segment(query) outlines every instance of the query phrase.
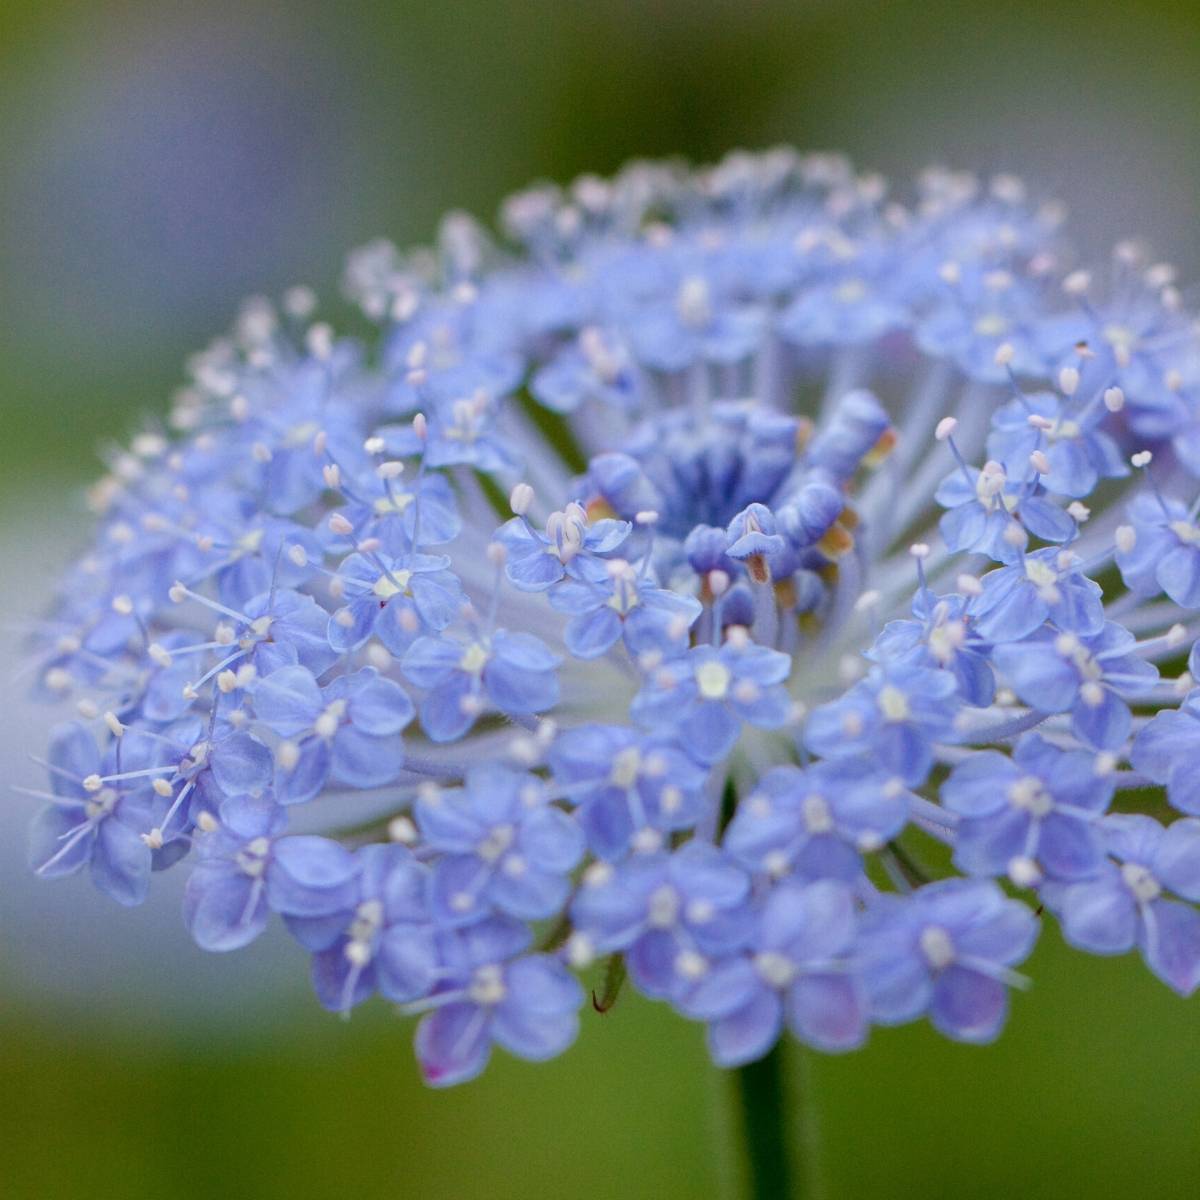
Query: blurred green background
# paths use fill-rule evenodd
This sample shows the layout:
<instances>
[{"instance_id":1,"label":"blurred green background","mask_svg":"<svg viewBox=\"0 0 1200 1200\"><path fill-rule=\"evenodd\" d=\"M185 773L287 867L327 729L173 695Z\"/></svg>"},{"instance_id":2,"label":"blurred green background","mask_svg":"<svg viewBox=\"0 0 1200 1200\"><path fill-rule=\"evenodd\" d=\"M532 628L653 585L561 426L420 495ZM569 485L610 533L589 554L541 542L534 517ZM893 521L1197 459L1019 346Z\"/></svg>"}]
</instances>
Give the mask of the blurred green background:
<instances>
[{"instance_id":1,"label":"blurred green background","mask_svg":"<svg viewBox=\"0 0 1200 1200\"><path fill-rule=\"evenodd\" d=\"M932 161L1022 173L1070 203L1078 242L1095 253L1117 237L1144 233L1191 278L1200 265L1200 13L1193 4L762 2L739 0L533 0L503 4L349 0L337 3L44 2L0 5L0 530L6 619L36 607L79 535L79 487L97 472L96 447L163 407L186 355L223 327L243 294L307 281L331 297L345 249L382 232L401 242L426 239L447 207L489 215L506 192L534 178L612 170L633 154L714 158L730 147L780 143L848 150L860 163L902 176ZM731 1179L726 1081L706 1064L699 1030L628 995L605 1017L587 1013L579 1047L546 1068L497 1060L482 1081L448 1094L423 1091L410 1056L410 1029L377 1003L344 1023L323 1015L307 994L302 954L279 937L239 957L204 956L186 943L170 884L143 910L120 912L78 879L51 888L27 877L21 847L31 802L7 796L0 815L0 1194L3 1198L418 1197L692 1198L720 1195ZM923 1028L878 1033L866 1051L841 1060L792 1056L817 1132L815 1168L823 1197L1188 1197L1200 1192L1200 1001L1180 1002L1134 963L1074 956L1048 928L1005 1038L985 1051L947 1045ZM0 743L5 779L30 783L46 717L27 709L12 683ZM0 666L17 673L20 653L7 639Z\"/></svg>"}]
</instances>

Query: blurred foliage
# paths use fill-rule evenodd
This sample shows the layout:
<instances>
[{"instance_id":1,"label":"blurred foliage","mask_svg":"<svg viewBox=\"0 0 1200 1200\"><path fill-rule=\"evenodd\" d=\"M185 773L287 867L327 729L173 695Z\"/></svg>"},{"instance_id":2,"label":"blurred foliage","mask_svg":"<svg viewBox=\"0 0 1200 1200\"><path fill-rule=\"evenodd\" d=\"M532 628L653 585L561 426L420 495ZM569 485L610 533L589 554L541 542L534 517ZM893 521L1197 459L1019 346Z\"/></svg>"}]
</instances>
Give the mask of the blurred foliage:
<instances>
[{"instance_id":1,"label":"blurred foliage","mask_svg":"<svg viewBox=\"0 0 1200 1200\"><path fill-rule=\"evenodd\" d=\"M622 1200L721 1197L735 1177L727 1123L730 1080L707 1064L700 1030L627 990L607 1015L584 1010L581 1042L564 1058L540 1067L497 1056L481 1081L450 1092L427 1092L417 1080L406 1026L376 1002L343 1023L294 993L268 1028L139 1027L135 1018L98 1025L85 1014L55 1027L11 1005L0 1010L0 1178L6 1200L111 1197L127 1200L205 1200L219 1196L450 1200L526 1200L530 1195ZM819 1144L809 1163L823 1197L943 1198L1050 1200L1152 1194L1156 1200L1193 1200L1200 1163L1200 1044L1193 1006L1180 1002L1132 960L1098 960L1071 953L1049 928L1029 969L1036 982L1031 994L1017 995L1010 1027L997 1045L981 1049L947 1043L924 1026L876 1031L866 1051L838 1058L791 1052L791 1070Z\"/></svg>"},{"instance_id":2,"label":"blurred foliage","mask_svg":"<svg viewBox=\"0 0 1200 1200\"><path fill-rule=\"evenodd\" d=\"M0 480L71 519L71 500L60 490L95 473L95 446L162 410L186 354L224 327L242 294L307 280L331 297L346 248L383 232L401 242L426 239L449 206L491 215L503 194L533 178L612 170L631 155L674 154L709 160L735 144L833 147L900 175L939 157L967 167L1020 170L1073 203L1088 246L1148 231L1192 274L1200 263L1198 10L1190 3L1077 4L762 0L522 0L518 2L175 3L46 1L0 9L0 355ZM481 1082L448 1094L425 1092L417 1079L406 1030L378 1003L344 1024L320 1012L304 991L299 955L271 1023L155 1019L137 977L156 968L152 943L141 962L112 961L112 996L69 996L45 1005L8 948L0 1000L0 1193L5 1199L242 1197L587 1197L591 1200L716 1196L732 1171L722 1118L727 1081L706 1064L700 1031L627 993L607 1016L586 1012L580 1047L543 1068L498 1059ZM819 1131L818 1173L827 1197L1096 1197L1150 1192L1159 1200L1194 1198L1200 1165L1200 1050L1195 1003L1179 1002L1132 960L1099 961L1066 952L1049 929L1002 1043L984 1051L945 1044L924 1028L879 1032L863 1054L793 1062Z\"/></svg>"}]
</instances>

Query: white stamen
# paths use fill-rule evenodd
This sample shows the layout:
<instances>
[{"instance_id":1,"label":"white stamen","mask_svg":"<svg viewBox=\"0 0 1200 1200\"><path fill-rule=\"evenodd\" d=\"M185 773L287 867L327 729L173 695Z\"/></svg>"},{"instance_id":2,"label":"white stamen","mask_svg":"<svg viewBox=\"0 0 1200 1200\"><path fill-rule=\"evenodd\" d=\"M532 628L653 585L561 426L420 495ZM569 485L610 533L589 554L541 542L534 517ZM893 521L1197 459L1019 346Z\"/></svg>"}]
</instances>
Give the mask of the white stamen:
<instances>
[{"instance_id":1,"label":"white stamen","mask_svg":"<svg viewBox=\"0 0 1200 1200\"><path fill-rule=\"evenodd\" d=\"M509 501L511 510L518 516L524 516L529 510L535 498L534 489L528 483L522 482L515 485L511 491Z\"/></svg>"}]
</instances>

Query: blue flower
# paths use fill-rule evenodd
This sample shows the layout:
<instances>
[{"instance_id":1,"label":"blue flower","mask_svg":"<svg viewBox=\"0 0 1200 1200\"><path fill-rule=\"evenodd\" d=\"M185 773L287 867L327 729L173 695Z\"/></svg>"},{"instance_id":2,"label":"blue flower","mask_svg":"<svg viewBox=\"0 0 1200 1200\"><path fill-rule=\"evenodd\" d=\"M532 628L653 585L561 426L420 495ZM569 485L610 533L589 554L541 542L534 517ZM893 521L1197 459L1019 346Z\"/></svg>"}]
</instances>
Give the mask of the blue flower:
<instances>
[{"instance_id":1,"label":"blue flower","mask_svg":"<svg viewBox=\"0 0 1200 1200\"><path fill-rule=\"evenodd\" d=\"M318 1000L327 1009L344 1013L377 991L395 1003L407 1003L429 994L440 978L440 957L436 934L429 917L427 870L403 846L367 845L357 853L355 887L350 904L326 917L318 915L288 923L313 954L311 977Z\"/></svg>"},{"instance_id":2,"label":"blue flower","mask_svg":"<svg viewBox=\"0 0 1200 1200\"><path fill-rule=\"evenodd\" d=\"M867 1000L854 963L857 924L853 893L843 885L829 880L802 886L786 882L771 892L760 913L748 951L720 960L704 972L678 1005L687 1015L708 1022L708 1044L715 1063L729 1068L762 1057L776 1043L786 1021L798 1039L824 1051L846 1051L864 1043L868 1027Z\"/></svg>"},{"instance_id":3,"label":"blue flower","mask_svg":"<svg viewBox=\"0 0 1200 1200\"><path fill-rule=\"evenodd\" d=\"M1095 402L1072 405L1050 392L1020 396L995 411L987 444L987 453L991 458L1008 463L1023 463L1038 450L1044 453L1050 469L1041 475L1041 484L1050 492L1070 497L1088 496L1102 479L1122 478L1130 472L1114 438L1100 428L1107 409Z\"/></svg>"},{"instance_id":4,"label":"blue flower","mask_svg":"<svg viewBox=\"0 0 1200 1200\"><path fill-rule=\"evenodd\" d=\"M1011 347L1011 368L1019 374L1038 374L1045 370L1046 358L1040 344L1040 322L1044 309L1037 281L1021 278L1012 271L983 264L959 266L944 277L944 289L916 327L917 343L927 352L951 358L971 378L992 383L1005 381L1005 368L995 360L1001 346Z\"/></svg>"},{"instance_id":5,"label":"blue flower","mask_svg":"<svg viewBox=\"0 0 1200 1200\"><path fill-rule=\"evenodd\" d=\"M725 364L734 363L748 356L759 343L765 323L764 314L757 307L719 294L702 272L696 271L671 280L667 285L672 292L636 298L633 304L623 305L622 322L624 333L639 361L657 370L679 371L699 361Z\"/></svg>"},{"instance_id":6,"label":"blue flower","mask_svg":"<svg viewBox=\"0 0 1200 1200\"><path fill-rule=\"evenodd\" d=\"M243 611L248 620L237 628L235 636L243 657L238 660L254 667L258 675L266 675L283 666L298 664L316 675L324 673L337 659L337 650L327 638L328 614L309 595L282 589L255 597L246 603Z\"/></svg>"},{"instance_id":7,"label":"blue flower","mask_svg":"<svg viewBox=\"0 0 1200 1200\"><path fill-rule=\"evenodd\" d=\"M327 918L343 910L355 895L359 865L343 846L327 838L305 835L280 837L287 823L284 810L272 802L223 801L218 818L202 822L197 834L197 865L188 881L184 898L184 920L197 944L206 950L227 951L244 947L262 933L272 911L300 924Z\"/></svg>"},{"instance_id":8,"label":"blue flower","mask_svg":"<svg viewBox=\"0 0 1200 1200\"><path fill-rule=\"evenodd\" d=\"M1095 754L1063 750L1034 734L1020 740L1011 757L995 751L980 751L957 765L941 789L942 804L959 818L956 826L954 860L958 868L971 875L1008 875L1025 886L1047 879L1084 879L1099 871L1105 851L1098 823L1113 796L1114 780L1099 769Z\"/></svg>"},{"instance_id":9,"label":"blue flower","mask_svg":"<svg viewBox=\"0 0 1200 1200\"><path fill-rule=\"evenodd\" d=\"M156 823L153 818L153 793L143 786L127 791L122 780L106 778L106 769L113 761L104 762L96 742L82 725L74 723L58 727L52 738L48 760L53 798L37 816L31 832L30 861L39 874L47 878L61 877L89 866L94 885L119 903L129 906L143 902L149 888L152 857L150 848L141 835Z\"/></svg>"},{"instance_id":10,"label":"blue flower","mask_svg":"<svg viewBox=\"0 0 1200 1200\"><path fill-rule=\"evenodd\" d=\"M1200 772L1195 769L1200 758L1200 688L1190 691L1179 710L1161 710L1138 732L1132 744L1131 761L1134 769L1158 784L1165 785L1170 803L1179 810L1192 816L1200 816Z\"/></svg>"},{"instance_id":11,"label":"blue flower","mask_svg":"<svg viewBox=\"0 0 1200 1200\"><path fill-rule=\"evenodd\" d=\"M1099 585L1082 573L1079 557L1066 550L1045 549L1024 555L1018 563L987 572L980 580L981 594L971 600L969 608L980 636L994 643L1020 641L1048 621L1061 631L1087 636L1099 634L1104 624L1103 595Z\"/></svg>"},{"instance_id":12,"label":"blue flower","mask_svg":"<svg viewBox=\"0 0 1200 1200\"><path fill-rule=\"evenodd\" d=\"M957 683L952 673L923 667L874 667L866 679L855 685L841 699L819 707L809 716L804 733L805 745L814 753L835 759L861 755L910 786L920 785L928 774L933 762L932 745L937 740L952 738Z\"/></svg>"},{"instance_id":13,"label":"blue flower","mask_svg":"<svg viewBox=\"0 0 1200 1200\"><path fill-rule=\"evenodd\" d=\"M454 493L444 476L428 472L420 475L409 485L385 469L388 464L382 463L369 470L365 469L349 478L339 471L336 484L349 503L333 511L350 525L349 531L341 535L330 533L328 539L330 552L347 554L355 544L378 538L383 555L390 559L400 558L411 549L452 542L461 533L462 523Z\"/></svg>"},{"instance_id":14,"label":"blue flower","mask_svg":"<svg viewBox=\"0 0 1200 1200\"><path fill-rule=\"evenodd\" d=\"M790 719L791 701L781 684L791 670L788 656L731 634L720 648L699 646L651 671L630 709L634 719L645 726L674 730L689 753L702 763L710 763L728 754L737 738L743 721L764 729L779 728Z\"/></svg>"},{"instance_id":15,"label":"blue flower","mask_svg":"<svg viewBox=\"0 0 1200 1200\"><path fill-rule=\"evenodd\" d=\"M1193 513L1177 501L1143 493L1135 497L1129 506L1130 525L1118 531L1116 561L1126 585L1139 596L1153 596L1163 592L1179 606L1191 609L1200 608L1200 529Z\"/></svg>"},{"instance_id":16,"label":"blue flower","mask_svg":"<svg viewBox=\"0 0 1200 1200\"><path fill-rule=\"evenodd\" d=\"M1004 464L989 460L981 470L971 467L959 468L946 477L935 494L936 501L948 510L940 520L940 530L948 548L954 551L983 553L1000 563L1016 562L1026 542L1026 534L1054 543L1067 542L1075 536L1076 526L1070 515L1045 498L1036 483L1011 478Z\"/></svg>"},{"instance_id":17,"label":"blue flower","mask_svg":"<svg viewBox=\"0 0 1200 1200\"><path fill-rule=\"evenodd\" d=\"M576 932L591 953L624 952L632 980L643 993L656 998L680 998L707 968L709 960L729 953L747 944L752 931L749 876L717 848L694 840L674 852L633 856L615 865L597 863L588 869L570 910Z\"/></svg>"},{"instance_id":18,"label":"blue flower","mask_svg":"<svg viewBox=\"0 0 1200 1200\"><path fill-rule=\"evenodd\" d=\"M579 1024L578 1011L583 1001L583 989L558 960L543 954L521 956L531 940L527 928L506 918L489 918L442 939L439 984L429 1003L433 1010L423 1017L416 1032L416 1052L426 1082L434 1086L446 1086L475 1078L487 1064L493 1043L522 1058L538 1062L559 1055L576 1039Z\"/></svg>"},{"instance_id":19,"label":"blue flower","mask_svg":"<svg viewBox=\"0 0 1200 1200\"><path fill-rule=\"evenodd\" d=\"M565 579L598 581L604 578L606 566L602 559L618 549L630 534L629 522L604 519L592 524L581 506L572 503L566 509L550 514L544 535L535 530L521 517L513 518L497 532L496 538L507 550L506 575L516 587L530 591L543 591Z\"/></svg>"},{"instance_id":20,"label":"blue flower","mask_svg":"<svg viewBox=\"0 0 1200 1200\"><path fill-rule=\"evenodd\" d=\"M548 756L555 782L567 800L577 806L578 819L593 853L603 859L618 859L632 847L642 851L662 849L667 834L694 826L706 809L704 786L708 773L675 744L654 735L644 735L628 727L590 724L564 731L555 741Z\"/></svg>"},{"instance_id":21,"label":"blue flower","mask_svg":"<svg viewBox=\"0 0 1200 1200\"><path fill-rule=\"evenodd\" d=\"M322 689L310 673L300 666L284 667L263 679L254 689L253 704L256 718L282 741L276 750L275 792L282 804L300 804L316 796L330 777L352 788L375 788L396 780L405 759L400 734L415 713L407 694L394 682L382 677L371 667L337 679Z\"/></svg>"},{"instance_id":22,"label":"blue flower","mask_svg":"<svg viewBox=\"0 0 1200 1200\"><path fill-rule=\"evenodd\" d=\"M1116 748L1128 735L1132 722L1128 701L1142 697L1152 688L1159 675L1154 665L1137 656L1134 637L1122 627L1109 621L1098 634L1088 638L1044 628L1022 641L996 647L993 657L996 667L1022 700L1041 713L1070 712L1073 732L1086 744L1102 749Z\"/></svg>"},{"instance_id":23,"label":"blue flower","mask_svg":"<svg viewBox=\"0 0 1200 1200\"><path fill-rule=\"evenodd\" d=\"M575 658L588 659L602 656L621 639L632 657L655 651L669 655L677 654L687 647L688 631L701 613L701 605L692 597L658 587L650 576L641 574L635 566L622 559L609 559L604 582L564 580L550 592L550 603L555 609L571 615L563 633L564 644Z\"/></svg>"},{"instance_id":24,"label":"blue flower","mask_svg":"<svg viewBox=\"0 0 1200 1200\"><path fill-rule=\"evenodd\" d=\"M867 653L868 658L878 663L896 666L903 664L943 670L952 675L963 700L972 706L986 706L991 703L995 688L994 676L988 658L992 647L981 635L966 597L954 594L938 597L922 588L914 598L912 608L916 620L895 620L887 623Z\"/></svg>"},{"instance_id":25,"label":"blue flower","mask_svg":"<svg viewBox=\"0 0 1200 1200\"><path fill-rule=\"evenodd\" d=\"M1094 879L1042 889L1046 903L1060 915L1065 938L1072 944L1096 954L1123 954L1137 946L1151 971L1182 995L1190 995L1200 984L1200 912L1184 901L1200 901L1200 821L1188 817L1165 827L1144 814L1113 814L1103 820L1107 852L1113 859Z\"/></svg>"},{"instance_id":26,"label":"blue flower","mask_svg":"<svg viewBox=\"0 0 1200 1200\"><path fill-rule=\"evenodd\" d=\"M43 877L89 869L98 887L126 905L143 899L153 874L190 859L184 921L198 945L221 952L249 944L276 915L309 954L318 1002L343 1014L376 992L421 1018L416 1045L427 1078L438 1086L474 1077L496 1043L527 1059L550 1058L575 1038L582 992L570 973L605 955L627 961L634 986L706 1025L713 1057L732 1066L764 1054L784 1032L830 1052L861 1044L870 1026L926 1017L951 1038L983 1042L998 1034L1043 902L1074 946L1104 954L1140 947L1152 970L1185 995L1200 984L1200 821L1105 815L1115 793L1126 808L1199 814L1200 654L1177 610L1200 608L1200 506L1179 481L1200 471L1200 328L1170 270L1121 247L1110 280L1072 269L1052 205L1031 201L1019 181L930 170L904 195L834 155L738 154L703 172L649 163L513 196L503 210L504 248L461 213L443 222L435 250L405 254L380 241L350 256L345 290L379 329L370 343L312 321L307 291L245 305L230 332L193 358L168 419L106 453L108 473L89 494L97 532L28 636L29 690L78 714L53 734L31 858ZM942 845L928 886L897 842L909 822ZM1025 904L999 891L1001 877L1028 891Z\"/></svg>"},{"instance_id":27,"label":"blue flower","mask_svg":"<svg viewBox=\"0 0 1200 1200\"><path fill-rule=\"evenodd\" d=\"M610 405L618 409L632 410L641 406L648 388L619 334L594 326L589 326L580 331L577 341L563 346L549 362L535 373L530 383L530 389L534 396L549 409L559 412L570 412L589 401Z\"/></svg>"},{"instance_id":28,"label":"blue flower","mask_svg":"<svg viewBox=\"0 0 1200 1200\"><path fill-rule=\"evenodd\" d=\"M396 457L423 456L426 464L432 467L465 466L488 472L516 470L518 459L496 427L501 401L484 385L473 390L455 391L436 401L428 415L428 427L424 436L412 428L390 428L382 432L386 450Z\"/></svg>"},{"instance_id":29,"label":"blue flower","mask_svg":"<svg viewBox=\"0 0 1200 1200\"><path fill-rule=\"evenodd\" d=\"M908 897L882 896L866 909L859 948L872 1019L883 1024L895 1024L926 1015L941 1033L958 1041L988 1043L997 1037L1007 1016L1009 986L1023 983L1012 969L1028 956L1038 933L1037 921L1026 906L1008 899L990 882L947 879L923 886Z\"/></svg>"},{"instance_id":30,"label":"blue flower","mask_svg":"<svg viewBox=\"0 0 1200 1200\"><path fill-rule=\"evenodd\" d=\"M558 703L559 687L556 671L563 660L532 634L510 633L501 629L489 634L481 634L466 643L446 637L420 637L406 650L401 667L409 681L426 692L419 705L421 727L436 742L454 741L464 735L486 709L488 703L507 715L522 716L544 711Z\"/></svg>"},{"instance_id":31,"label":"blue flower","mask_svg":"<svg viewBox=\"0 0 1200 1200\"><path fill-rule=\"evenodd\" d=\"M461 791L436 791L420 799L414 811L424 844L441 854L433 870L430 895L434 918L443 925L463 925L480 919L493 910L528 921L550 917L561 907L571 889L568 874L577 864L585 848L582 830L573 818L547 801L543 785L536 777L500 768L472 770Z\"/></svg>"},{"instance_id":32,"label":"blue flower","mask_svg":"<svg viewBox=\"0 0 1200 1200\"><path fill-rule=\"evenodd\" d=\"M439 555L408 554L395 559L379 554L365 555L356 553L344 560L337 574L347 602L328 619L328 643L335 651L344 652L357 648L374 635L393 654L401 656L420 634L444 630L457 614L464 599L456 576L447 570L450 559Z\"/></svg>"},{"instance_id":33,"label":"blue flower","mask_svg":"<svg viewBox=\"0 0 1200 1200\"><path fill-rule=\"evenodd\" d=\"M727 829L723 845L731 856L755 873L777 878L795 874L806 880L832 878L854 884L863 871L861 852L877 851L901 830L907 818L907 794L903 786L883 775L869 760L849 758L805 767L779 766L765 773L740 805Z\"/></svg>"},{"instance_id":34,"label":"blue flower","mask_svg":"<svg viewBox=\"0 0 1200 1200\"><path fill-rule=\"evenodd\" d=\"M827 230L815 230L805 238L800 250L821 264L809 286L802 289L778 318L778 329L785 338L802 346L854 344L876 338L908 322L909 316L899 297L896 283L890 274L893 262L887 242L875 239L860 242L846 240L835 227Z\"/></svg>"}]
</instances>

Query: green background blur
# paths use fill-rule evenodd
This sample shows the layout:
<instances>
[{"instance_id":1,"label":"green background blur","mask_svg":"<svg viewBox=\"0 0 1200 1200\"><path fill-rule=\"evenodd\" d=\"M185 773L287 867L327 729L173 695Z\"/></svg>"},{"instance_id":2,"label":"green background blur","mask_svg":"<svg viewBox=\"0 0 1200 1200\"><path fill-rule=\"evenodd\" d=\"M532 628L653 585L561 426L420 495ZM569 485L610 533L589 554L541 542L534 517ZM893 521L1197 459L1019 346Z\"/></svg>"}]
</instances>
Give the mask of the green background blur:
<instances>
[{"instance_id":1,"label":"green background blur","mask_svg":"<svg viewBox=\"0 0 1200 1200\"><path fill-rule=\"evenodd\" d=\"M901 176L936 159L984 171L1015 170L1067 200L1085 249L1144 233L1192 279L1200 265L1200 15L1193 4L752 3L748 0L260 3L0 3L0 541L1 613L13 619L35 606L79 536L79 486L96 472L96 447L162 408L186 354L224 327L241 295L308 281L332 299L344 250L381 232L403 243L426 238L449 206L489 215L506 192L532 179L614 169L632 155L677 153L704 160L738 145L845 149L863 164ZM548 1067L497 1060L481 1081L447 1094L423 1091L410 1055L410 1029L377 1002L344 1023L323 1014L308 995L302 954L278 937L238 957L205 956L188 946L169 881L146 909L120 912L79 880L45 886L26 877L20 848L31 802L6 796L0 808L0 1198L201 1198L688 1198L721 1195L733 1178L726 1080L705 1063L700 1030L628 995L605 1017L586 1012L579 1047ZM1200 1001L1180 1002L1131 960L1100 961L1069 953L1048 927L1004 1039L984 1051L945 1044L924 1028L878 1032L865 1052L843 1059L792 1056L819 1145L811 1159L825 1198L1196 1197L1200 1192ZM5 781L34 781L25 749L40 744L45 718L6 698L0 753ZM9 644L0 666L16 669L18 652Z\"/></svg>"}]
</instances>

